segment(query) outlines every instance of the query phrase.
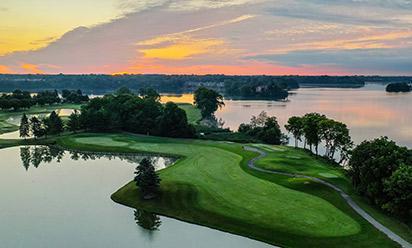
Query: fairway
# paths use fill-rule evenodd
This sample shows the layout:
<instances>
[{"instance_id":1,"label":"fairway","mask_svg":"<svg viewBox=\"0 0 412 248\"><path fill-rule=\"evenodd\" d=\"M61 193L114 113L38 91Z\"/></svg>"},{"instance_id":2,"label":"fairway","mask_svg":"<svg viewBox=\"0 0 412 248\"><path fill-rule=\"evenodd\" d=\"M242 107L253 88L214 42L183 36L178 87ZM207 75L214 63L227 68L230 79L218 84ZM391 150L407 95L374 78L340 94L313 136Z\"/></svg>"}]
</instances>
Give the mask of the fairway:
<instances>
[{"instance_id":1,"label":"fairway","mask_svg":"<svg viewBox=\"0 0 412 248\"><path fill-rule=\"evenodd\" d=\"M342 202L338 195L322 185L302 180L289 180L289 178L271 175L270 178L260 178L247 171L246 162L256 154L244 151L241 145L222 142L214 142L112 134L82 134L62 138L57 142L61 145L76 149L119 152L153 152L181 156L176 164L160 171L162 196L154 201L140 201L137 189L132 181L111 196L115 201L136 208L142 208L160 214L246 236L273 244L290 247L316 247L321 246L332 247L397 247L394 243L367 223ZM311 184L306 190L301 190L306 184Z\"/></svg>"},{"instance_id":2,"label":"fairway","mask_svg":"<svg viewBox=\"0 0 412 248\"><path fill-rule=\"evenodd\" d=\"M0 134L4 133L11 132L18 130L18 125L21 117L24 113L28 115L49 114L53 111L58 111L62 110L62 117L66 117L67 110L74 109L80 109L81 104L52 104L54 105L40 106L34 106L29 109L22 110L16 111L8 111L0 110Z\"/></svg>"}]
</instances>

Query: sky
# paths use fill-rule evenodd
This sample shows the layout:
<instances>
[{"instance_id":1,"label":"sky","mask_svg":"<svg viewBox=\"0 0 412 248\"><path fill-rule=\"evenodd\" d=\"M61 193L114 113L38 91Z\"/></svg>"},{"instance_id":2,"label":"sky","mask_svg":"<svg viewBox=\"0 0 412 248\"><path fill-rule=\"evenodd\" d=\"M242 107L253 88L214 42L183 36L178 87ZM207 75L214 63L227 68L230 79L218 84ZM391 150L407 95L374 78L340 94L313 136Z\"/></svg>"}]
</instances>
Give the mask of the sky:
<instances>
[{"instance_id":1,"label":"sky","mask_svg":"<svg viewBox=\"0 0 412 248\"><path fill-rule=\"evenodd\" d=\"M412 75L412 0L192 0L75 0L67 1L45 0L1 0L0 5L0 73L54 73L77 74L100 73L108 74L137 73L194 74L220 74L313 75Z\"/></svg>"}]
</instances>

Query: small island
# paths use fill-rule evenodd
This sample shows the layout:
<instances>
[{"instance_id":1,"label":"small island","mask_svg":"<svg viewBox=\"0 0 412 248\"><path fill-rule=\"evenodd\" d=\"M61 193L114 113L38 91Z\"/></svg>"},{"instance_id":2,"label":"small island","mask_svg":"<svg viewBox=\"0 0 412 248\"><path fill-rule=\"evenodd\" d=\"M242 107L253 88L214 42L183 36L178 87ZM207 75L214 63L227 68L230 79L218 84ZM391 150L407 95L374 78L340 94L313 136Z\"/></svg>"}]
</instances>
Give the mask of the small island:
<instances>
[{"instance_id":1,"label":"small island","mask_svg":"<svg viewBox=\"0 0 412 248\"><path fill-rule=\"evenodd\" d=\"M411 92L412 90L412 85L408 83L391 83L386 86L386 92L396 93L401 92Z\"/></svg>"}]
</instances>

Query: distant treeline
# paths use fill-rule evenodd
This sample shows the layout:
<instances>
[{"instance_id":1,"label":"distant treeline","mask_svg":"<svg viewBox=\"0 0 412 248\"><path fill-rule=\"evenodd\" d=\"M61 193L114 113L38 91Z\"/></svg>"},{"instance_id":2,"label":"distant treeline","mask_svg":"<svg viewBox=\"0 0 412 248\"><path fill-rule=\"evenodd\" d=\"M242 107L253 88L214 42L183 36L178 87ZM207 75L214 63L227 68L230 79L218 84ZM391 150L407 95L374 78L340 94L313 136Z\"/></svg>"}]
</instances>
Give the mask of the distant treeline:
<instances>
[{"instance_id":1,"label":"distant treeline","mask_svg":"<svg viewBox=\"0 0 412 248\"><path fill-rule=\"evenodd\" d=\"M80 103L89 101L89 97L83 94L81 90L63 90L61 97L57 90L47 91L41 91L36 94L32 96L30 92L26 91L18 90L13 90L13 92L8 94L0 94L0 109L5 110L12 110L27 109L33 106L37 105L41 106L59 103Z\"/></svg>"},{"instance_id":2,"label":"distant treeline","mask_svg":"<svg viewBox=\"0 0 412 248\"><path fill-rule=\"evenodd\" d=\"M386 91L389 92L411 92L412 90L412 85L407 83L391 83L386 86Z\"/></svg>"},{"instance_id":3,"label":"distant treeline","mask_svg":"<svg viewBox=\"0 0 412 248\"><path fill-rule=\"evenodd\" d=\"M142 75L97 75L93 74L87 75L22 75L0 74L0 91L9 92L17 88L34 92L45 90L56 90L68 89L75 90L80 89L85 92L90 93L105 93L112 92L121 87L127 87L132 90L136 91L142 88L151 88L163 93L175 93L192 92L200 86L204 86L218 91L223 94L227 95L235 93L241 95L253 95L253 88L260 87L278 87L284 90L299 87L299 85L316 86L341 87L363 87L365 82L372 81L382 82L394 80L399 78L372 77L356 76L344 76L340 77L334 76L238 76L216 75L156 75L152 74ZM242 86L242 92L234 91L236 86Z\"/></svg>"}]
</instances>

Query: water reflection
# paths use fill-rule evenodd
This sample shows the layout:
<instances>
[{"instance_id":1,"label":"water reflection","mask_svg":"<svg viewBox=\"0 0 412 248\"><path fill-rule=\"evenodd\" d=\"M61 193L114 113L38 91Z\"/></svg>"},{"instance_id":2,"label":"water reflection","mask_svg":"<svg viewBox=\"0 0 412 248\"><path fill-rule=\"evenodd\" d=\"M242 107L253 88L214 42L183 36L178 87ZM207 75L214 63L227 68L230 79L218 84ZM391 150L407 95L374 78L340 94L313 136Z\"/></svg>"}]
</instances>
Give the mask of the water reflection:
<instances>
[{"instance_id":1,"label":"water reflection","mask_svg":"<svg viewBox=\"0 0 412 248\"><path fill-rule=\"evenodd\" d=\"M158 231L160 226L161 226L161 220L159 216L153 213L144 210L138 209L137 208L134 212L134 218L136 222L137 225L150 232L150 233L154 231Z\"/></svg>"},{"instance_id":2,"label":"water reflection","mask_svg":"<svg viewBox=\"0 0 412 248\"><path fill-rule=\"evenodd\" d=\"M150 160L155 166L156 170L160 170L165 168L175 162L177 158L167 157L153 156L132 154L110 153L81 152L79 151L67 151L55 146L24 146L20 148L20 156L23 167L27 170L31 167L38 168L41 163L50 163L55 160L59 164L67 152L69 154L71 159L76 161L81 160L87 161L88 160L95 160L103 158L110 160L118 159L126 162L135 164L139 163L142 159L146 158Z\"/></svg>"}]
</instances>

